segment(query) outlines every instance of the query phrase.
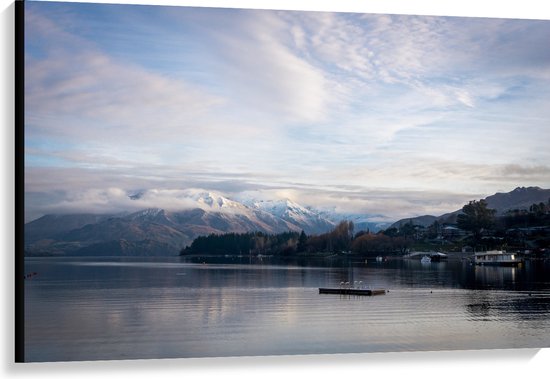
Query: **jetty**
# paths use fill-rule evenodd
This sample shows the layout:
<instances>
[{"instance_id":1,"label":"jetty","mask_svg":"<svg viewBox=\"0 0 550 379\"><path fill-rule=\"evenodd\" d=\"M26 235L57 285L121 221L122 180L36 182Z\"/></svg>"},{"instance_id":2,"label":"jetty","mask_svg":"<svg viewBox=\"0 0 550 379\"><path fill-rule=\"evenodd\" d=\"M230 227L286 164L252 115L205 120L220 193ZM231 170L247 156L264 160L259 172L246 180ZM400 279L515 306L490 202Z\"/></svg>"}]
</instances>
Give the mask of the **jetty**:
<instances>
[{"instance_id":1,"label":"jetty","mask_svg":"<svg viewBox=\"0 0 550 379\"><path fill-rule=\"evenodd\" d=\"M348 295L371 296L378 295L382 295L386 293L386 289L370 289L348 288L319 288L319 294L331 294Z\"/></svg>"}]
</instances>

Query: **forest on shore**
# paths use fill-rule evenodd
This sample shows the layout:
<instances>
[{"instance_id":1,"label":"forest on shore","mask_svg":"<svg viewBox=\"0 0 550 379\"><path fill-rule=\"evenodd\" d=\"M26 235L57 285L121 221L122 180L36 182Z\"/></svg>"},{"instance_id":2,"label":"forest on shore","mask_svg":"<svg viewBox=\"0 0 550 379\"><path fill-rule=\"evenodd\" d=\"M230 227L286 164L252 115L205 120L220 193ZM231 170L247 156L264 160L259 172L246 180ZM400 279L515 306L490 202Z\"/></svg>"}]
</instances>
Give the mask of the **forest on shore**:
<instances>
[{"instance_id":1,"label":"forest on shore","mask_svg":"<svg viewBox=\"0 0 550 379\"><path fill-rule=\"evenodd\" d=\"M349 254L363 256L380 255L404 255L410 250L434 250L447 252L458 251L500 249L523 251L531 250L539 254L547 254L550 247L550 202L534 204L526 210L514 210L497 217L495 210L489 208L484 200L470 202L465 205L453 224L442 224L437 221L427 227L410 223L373 233L368 230L355 231L354 222L343 220L331 231L316 235L308 235L304 232L287 232L273 235L260 232L216 234L198 237L192 243L181 250L180 255L216 255L249 256L268 255L285 257L294 256Z\"/></svg>"}]
</instances>

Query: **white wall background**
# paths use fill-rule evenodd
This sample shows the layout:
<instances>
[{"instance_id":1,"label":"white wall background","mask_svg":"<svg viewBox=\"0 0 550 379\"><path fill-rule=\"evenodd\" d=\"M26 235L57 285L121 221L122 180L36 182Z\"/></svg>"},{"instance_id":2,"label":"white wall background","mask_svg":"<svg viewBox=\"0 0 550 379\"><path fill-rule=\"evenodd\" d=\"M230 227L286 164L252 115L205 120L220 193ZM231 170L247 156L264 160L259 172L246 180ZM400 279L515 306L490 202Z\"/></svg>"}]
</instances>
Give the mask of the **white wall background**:
<instances>
[{"instance_id":1,"label":"white wall background","mask_svg":"<svg viewBox=\"0 0 550 379\"><path fill-rule=\"evenodd\" d=\"M0 344L1 358L1 375L9 377L72 378L91 378L102 376L111 378L190 377L213 378L279 378L283 376L315 378L435 378L484 377L515 378L548 373L547 364L550 360L550 349L497 350L417 353L352 354L348 355L238 358L232 359L188 359L34 364L14 364L14 306L14 110L13 78L14 62L14 6L12 1L0 0L0 74L2 82L0 94L0 131L1 135L0 156L0 199L2 208L0 214L0 238L3 258L1 275L3 294L1 318L2 336ZM120 0L116 1L94 1L139 4L154 4L276 9L341 11L487 17L545 19L550 20L550 4L540 0L334 0L311 1L299 0L163 0L154 2L146 0Z\"/></svg>"}]
</instances>

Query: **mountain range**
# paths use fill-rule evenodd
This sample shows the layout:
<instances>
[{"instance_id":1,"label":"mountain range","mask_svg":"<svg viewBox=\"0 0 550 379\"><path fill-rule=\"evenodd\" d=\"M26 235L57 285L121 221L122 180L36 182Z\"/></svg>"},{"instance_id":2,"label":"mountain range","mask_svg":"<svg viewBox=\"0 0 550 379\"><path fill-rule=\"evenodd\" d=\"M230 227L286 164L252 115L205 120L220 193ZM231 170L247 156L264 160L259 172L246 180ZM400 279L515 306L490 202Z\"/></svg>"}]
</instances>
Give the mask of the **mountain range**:
<instances>
[{"instance_id":1,"label":"mountain range","mask_svg":"<svg viewBox=\"0 0 550 379\"><path fill-rule=\"evenodd\" d=\"M25 242L25 254L31 256L43 256L47 255L96 256L152 256L177 255L182 248L188 245L198 236L212 234L258 232L273 234L289 231L304 231L308 234L319 234L329 231L342 220L352 220L355 225L355 231L364 230L376 231L389 227L390 223L372 221L383 219L383 216L342 214L335 211L319 210L301 205L288 199L274 200L243 199L236 201L214 192L200 191L188 191L184 193L188 210L174 211L157 208L151 208L130 212L111 214L57 214L46 215L26 224L24 232ZM524 209L536 202L547 202L550 197L550 191L534 187L518 187L513 192L496 194L486 198L490 208L495 208L500 214L510 209ZM428 215L400 220L390 226L398 226L406 222L427 226L437 220L444 222L453 222L460 210L439 216ZM139 200L144 194L128 195L131 200Z\"/></svg>"},{"instance_id":2,"label":"mountain range","mask_svg":"<svg viewBox=\"0 0 550 379\"><path fill-rule=\"evenodd\" d=\"M198 191L186 191L185 196L189 209L180 211L172 211L156 208L150 208L132 212L105 215L83 214L46 215L30 222L25 225L25 255L93 255L116 256L134 255L143 256L175 255L198 236L212 234L253 232L257 231L273 234L289 231L299 232L303 230L308 234L317 234L329 231L340 221L348 216L327 212L323 213L312 208L305 207L290 200L260 200L250 199L235 201L214 192ZM133 200L138 200L144 195L139 193L128 196ZM364 221L365 225L376 228L378 224Z\"/></svg>"},{"instance_id":3,"label":"mountain range","mask_svg":"<svg viewBox=\"0 0 550 379\"><path fill-rule=\"evenodd\" d=\"M543 189L539 187L516 187L513 191L505 193L497 193L482 199L487 202L488 208L496 210L496 216L502 215L511 210L525 210L535 203L548 203L550 200L550 189ZM428 215L402 219L392 224L390 227L399 227L406 223L410 223L426 227L430 225L435 221L442 223L452 224L456 223L456 217L463 211L460 209L455 211L438 216Z\"/></svg>"}]
</instances>

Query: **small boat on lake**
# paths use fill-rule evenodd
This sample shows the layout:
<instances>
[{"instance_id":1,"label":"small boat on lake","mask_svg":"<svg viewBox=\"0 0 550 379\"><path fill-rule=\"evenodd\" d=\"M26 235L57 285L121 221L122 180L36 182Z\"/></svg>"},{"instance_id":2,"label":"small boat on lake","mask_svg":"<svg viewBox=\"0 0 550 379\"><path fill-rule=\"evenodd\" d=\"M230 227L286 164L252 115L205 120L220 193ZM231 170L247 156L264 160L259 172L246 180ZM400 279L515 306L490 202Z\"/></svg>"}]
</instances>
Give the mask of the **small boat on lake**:
<instances>
[{"instance_id":1,"label":"small boat on lake","mask_svg":"<svg viewBox=\"0 0 550 379\"><path fill-rule=\"evenodd\" d=\"M426 255L421 258L421 263L431 263L431 258L428 256Z\"/></svg>"},{"instance_id":2,"label":"small boat on lake","mask_svg":"<svg viewBox=\"0 0 550 379\"><path fill-rule=\"evenodd\" d=\"M508 253L504 251L496 250L489 251L476 253L475 252L474 259L475 264L480 265L508 266L512 266L519 265L522 261L518 256L512 253Z\"/></svg>"}]
</instances>

